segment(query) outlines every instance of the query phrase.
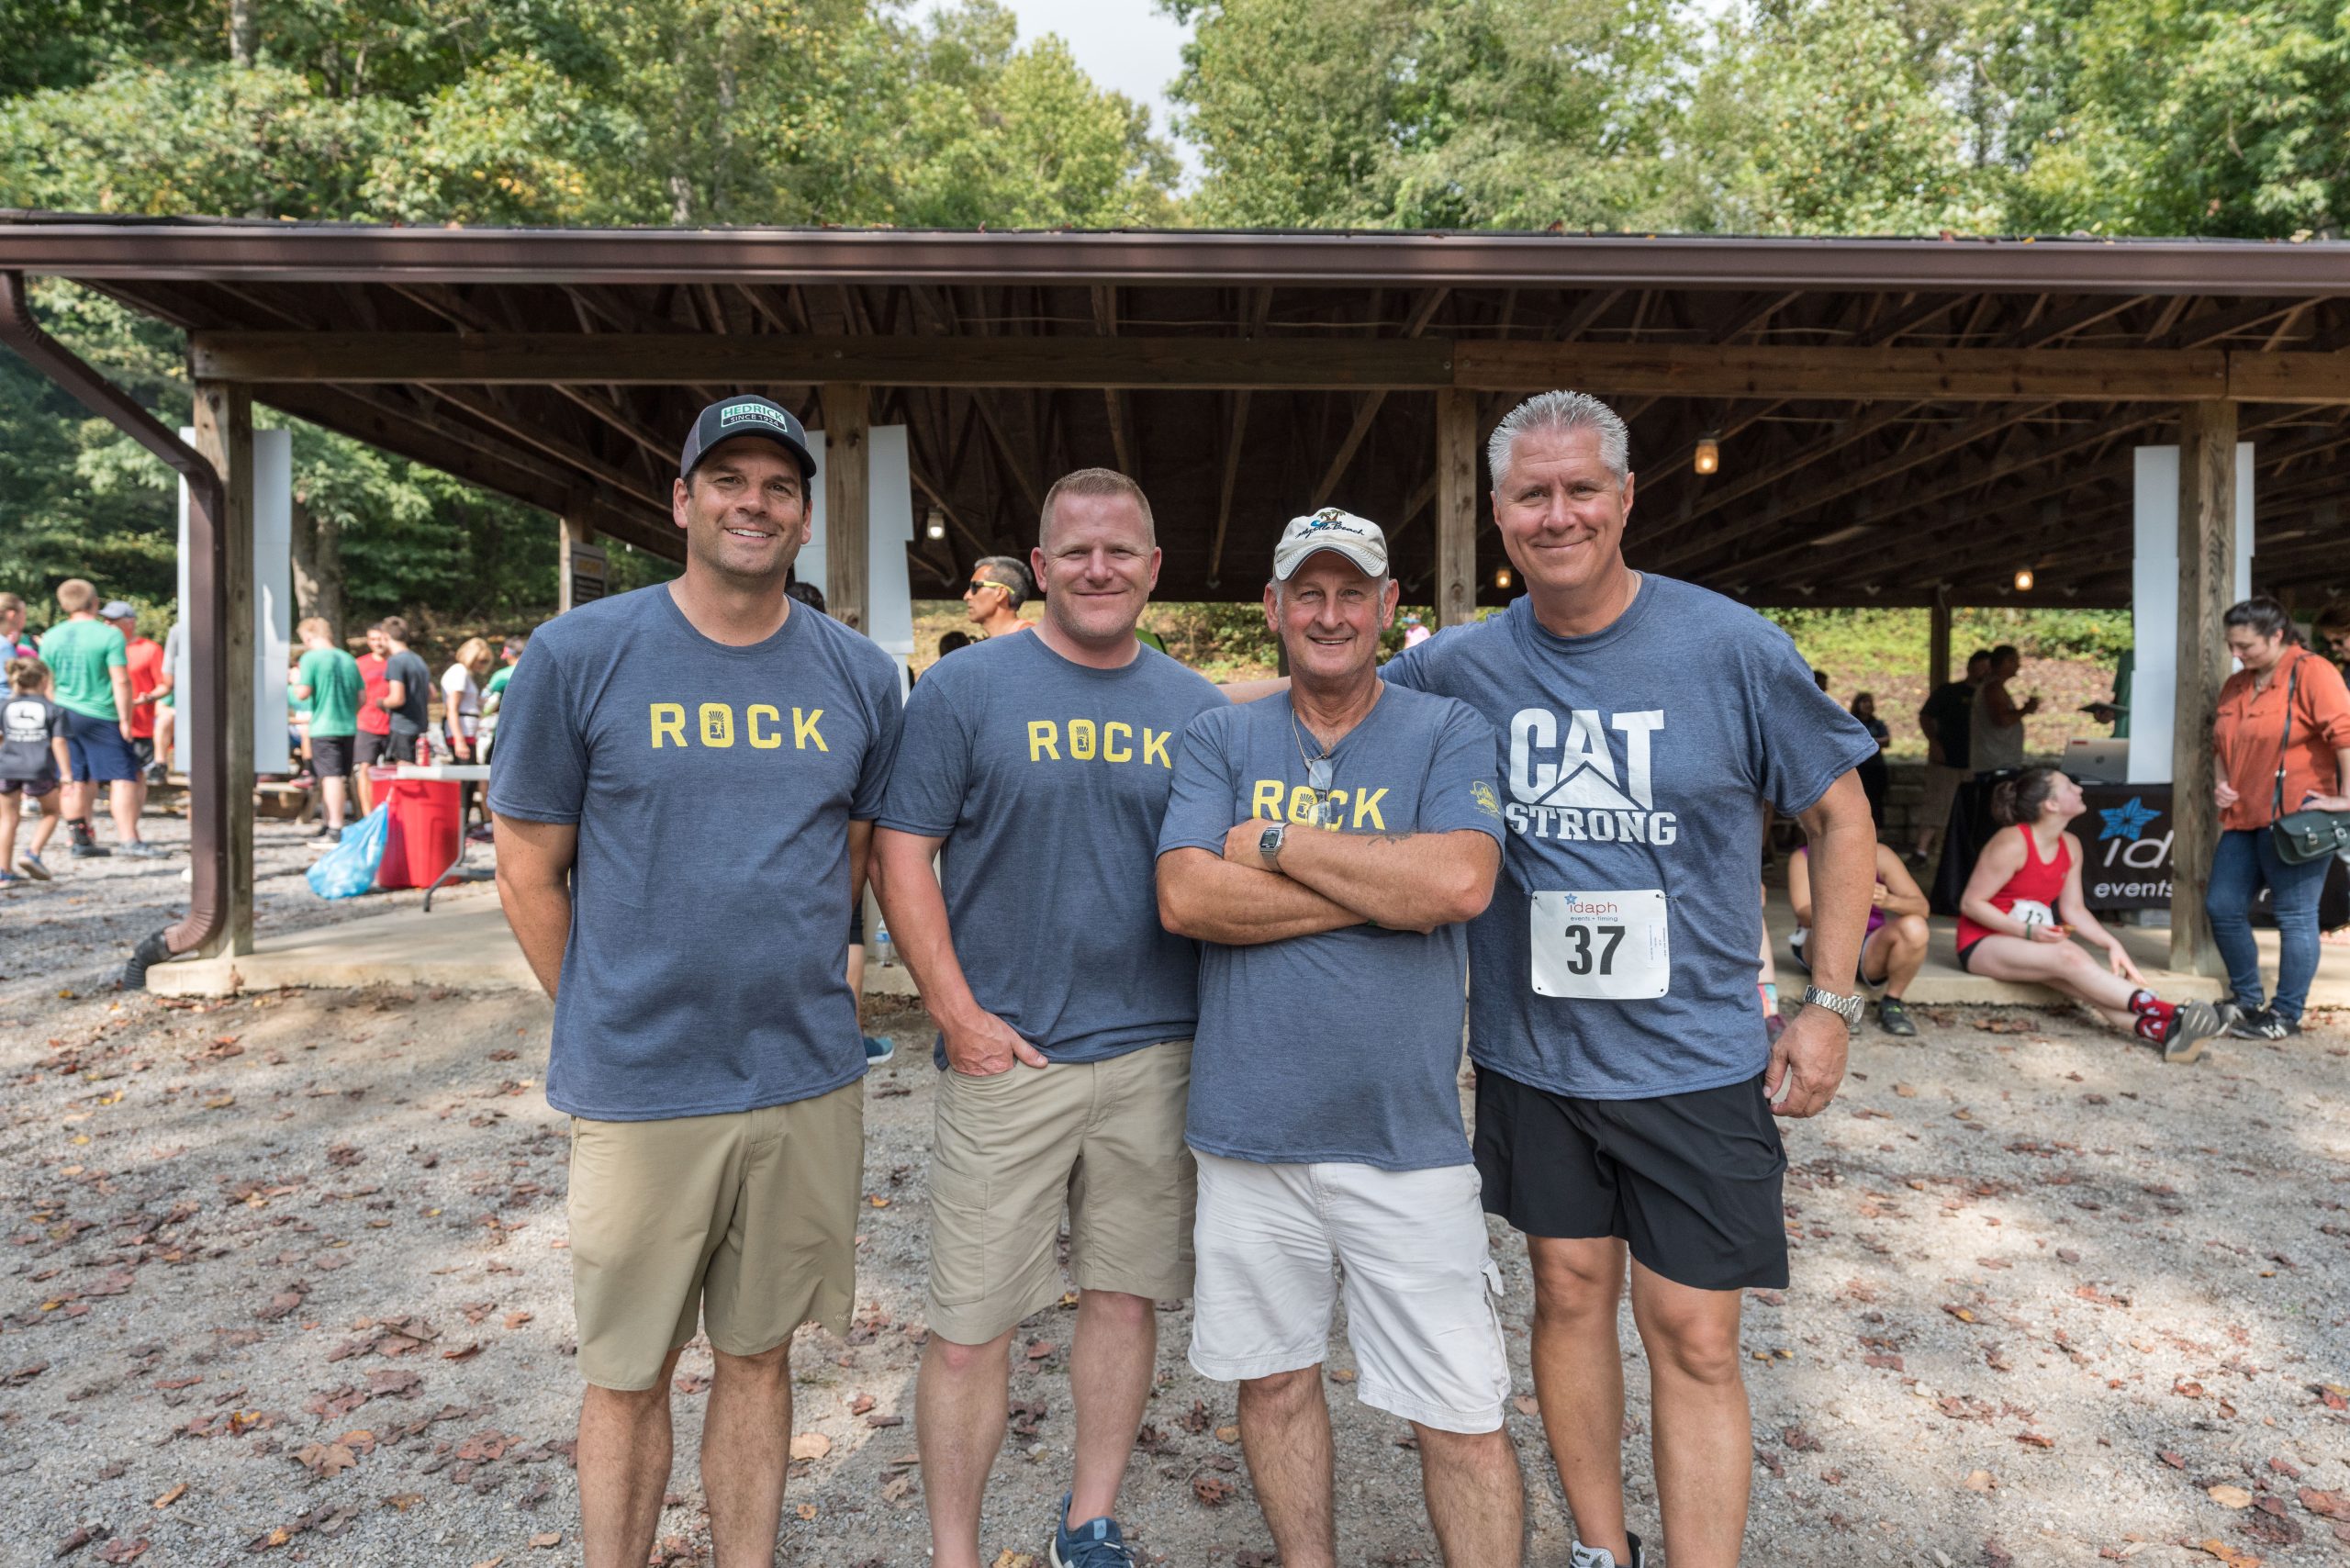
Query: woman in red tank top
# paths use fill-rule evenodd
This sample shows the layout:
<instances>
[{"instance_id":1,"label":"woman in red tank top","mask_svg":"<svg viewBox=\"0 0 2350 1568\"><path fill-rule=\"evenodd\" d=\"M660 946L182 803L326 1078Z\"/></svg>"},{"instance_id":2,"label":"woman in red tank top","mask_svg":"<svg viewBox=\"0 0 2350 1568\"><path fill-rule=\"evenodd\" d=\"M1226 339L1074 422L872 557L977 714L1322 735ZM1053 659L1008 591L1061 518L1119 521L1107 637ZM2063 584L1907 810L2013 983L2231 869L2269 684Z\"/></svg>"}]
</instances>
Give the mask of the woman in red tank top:
<instances>
[{"instance_id":1,"label":"woman in red tank top","mask_svg":"<svg viewBox=\"0 0 2350 1568\"><path fill-rule=\"evenodd\" d=\"M1958 960L1967 971L2002 980L2044 985L2088 1004L2108 1021L2162 1048L2166 1060L2192 1061L2221 1026L2214 1009L2201 1002L2173 1005L2155 997L2121 944L2086 908L2081 890L2081 846L2065 825L2085 810L2082 794L2071 778L2052 767L2033 767L1998 786L1992 802L1994 819L2011 826L1986 844L1962 896L1957 931ZM2103 969L2071 937L2076 933L2108 954Z\"/></svg>"}]
</instances>

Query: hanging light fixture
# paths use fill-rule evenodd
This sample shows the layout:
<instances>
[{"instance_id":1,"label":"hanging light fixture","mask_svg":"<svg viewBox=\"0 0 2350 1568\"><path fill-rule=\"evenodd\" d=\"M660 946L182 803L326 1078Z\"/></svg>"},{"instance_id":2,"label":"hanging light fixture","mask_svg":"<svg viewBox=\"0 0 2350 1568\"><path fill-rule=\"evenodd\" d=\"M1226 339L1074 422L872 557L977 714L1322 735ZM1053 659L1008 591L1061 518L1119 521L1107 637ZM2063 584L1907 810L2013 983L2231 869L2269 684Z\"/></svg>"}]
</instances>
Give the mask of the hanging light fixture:
<instances>
[{"instance_id":1,"label":"hanging light fixture","mask_svg":"<svg viewBox=\"0 0 2350 1568\"><path fill-rule=\"evenodd\" d=\"M1694 465L1695 473L1701 476L1716 475L1719 467L1719 437L1718 432L1708 431L1699 437L1695 449Z\"/></svg>"},{"instance_id":2,"label":"hanging light fixture","mask_svg":"<svg viewBox=\"0 0 2350 1568\"><path fill-rule=\"evenodd\" d=\"M928 511L924 536L931 542L943 541L946 535L946 521L942 509L934 507Z\"/></svg>"},{"instance_id":3,"label":"hanging light fixture","mask_svg":"<svg viewBox=\"0 0 2350 1568\"><path fill-rule=\"evenodd\" d=\"M1511 569L1505 566L1496 569L1493 580L1495 589L1505 590L1511 588L1514 580Z\"/></svg>"},{"instance_id":4,"label":"hanging light fixture","mask_svg":"<svg viewBox=\"0 0 2350 1568\"><path fill-rule=\"evenodd\" d=\"M2034 573L2029 566L2016 570L2012 583L2017 592L2031 592L2034 585Z\"/></svg>"}]
</instances>

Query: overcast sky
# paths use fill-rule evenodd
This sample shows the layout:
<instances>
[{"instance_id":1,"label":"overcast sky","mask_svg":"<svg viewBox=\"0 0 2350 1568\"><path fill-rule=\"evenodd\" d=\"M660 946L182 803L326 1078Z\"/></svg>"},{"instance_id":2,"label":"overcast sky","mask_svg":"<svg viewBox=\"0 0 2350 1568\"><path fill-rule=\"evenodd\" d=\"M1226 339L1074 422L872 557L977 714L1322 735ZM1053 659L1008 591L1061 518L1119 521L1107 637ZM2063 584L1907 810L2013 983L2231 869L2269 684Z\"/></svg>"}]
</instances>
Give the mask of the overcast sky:
<instances>
[{"instance_id":1,"label":"overcast sky","mask_svg":"<svg viewBox=\"0 0 2350 1568\"><path fill-rule=\"evenodd\" d=\"M1181 69L1180 50L1187 31L1159 11L1153 0L1007 0L1007 7L1018 17L1023 43L1052 32L1066 40L1077 62L1096 83L1151 107L1155 131L1168 137L1169 106L1164 89ZM1186 166L1186 185L1196 169L1196 159L1179 142L1176 147Z\"/></svg>"}]
</instances>

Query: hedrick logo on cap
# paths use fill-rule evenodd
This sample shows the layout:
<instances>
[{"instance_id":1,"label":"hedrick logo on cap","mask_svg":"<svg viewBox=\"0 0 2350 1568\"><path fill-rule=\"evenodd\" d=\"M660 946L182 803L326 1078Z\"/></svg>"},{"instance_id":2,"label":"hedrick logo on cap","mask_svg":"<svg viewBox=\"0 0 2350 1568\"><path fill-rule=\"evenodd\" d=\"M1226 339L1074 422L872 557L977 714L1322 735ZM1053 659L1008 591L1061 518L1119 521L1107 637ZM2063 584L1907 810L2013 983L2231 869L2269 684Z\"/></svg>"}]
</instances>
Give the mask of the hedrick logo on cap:
<instances>
[{"instance_id":1,"label":"hedrick logo on cap","mask_svg":"<svg viewBox=\"0 0 2350 1568\"><path fill-rule=\"evenodd\" d=\"M773 409L759 403L744 403L728 406L720 411L720 422L722 428L748 420L768 424L789 431L790 426Z\"/></svg>"}]
</instances>

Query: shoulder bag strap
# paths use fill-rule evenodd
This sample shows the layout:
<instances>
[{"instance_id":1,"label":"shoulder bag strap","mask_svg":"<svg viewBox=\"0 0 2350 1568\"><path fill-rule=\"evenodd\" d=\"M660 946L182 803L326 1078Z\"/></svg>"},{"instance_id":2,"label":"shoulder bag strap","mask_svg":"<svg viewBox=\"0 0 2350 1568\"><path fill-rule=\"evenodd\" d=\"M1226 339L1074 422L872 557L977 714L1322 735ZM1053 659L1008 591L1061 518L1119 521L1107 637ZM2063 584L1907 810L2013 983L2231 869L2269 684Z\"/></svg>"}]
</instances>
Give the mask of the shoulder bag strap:
<instances>
[{"instance_id":1,"label":"shoulder bag strap","mask_svg":"<svg viewBox=\"0 0 2350 1568\"><path fill-rule=\"evenodd\" d=\"M2285 719L2273 789L2272 820L2279 820L2287 814L2284 804L2284 786L2292 720L2292 708L2297 694L2299 657L2293 660L2288 676L2288 687L2285 705Z\"/></svg>"}]
</instances>

